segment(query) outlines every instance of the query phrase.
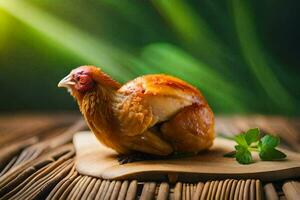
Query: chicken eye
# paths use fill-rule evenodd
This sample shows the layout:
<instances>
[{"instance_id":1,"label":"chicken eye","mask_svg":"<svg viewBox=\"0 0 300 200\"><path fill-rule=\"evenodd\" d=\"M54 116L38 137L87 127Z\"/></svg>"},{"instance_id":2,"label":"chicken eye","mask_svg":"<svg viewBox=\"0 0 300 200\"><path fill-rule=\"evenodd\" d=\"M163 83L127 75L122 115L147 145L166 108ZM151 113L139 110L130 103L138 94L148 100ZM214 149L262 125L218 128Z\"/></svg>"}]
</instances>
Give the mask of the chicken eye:
<instances>
[{"instance_id":1,"label":"chicken eye","mask_svg":"<svg viewBox=\"0 0 300 200\"><path fill-rule=\"evenodd\" d=\"M89 80L89 76L85 75L81 75L79 78L79 83L82 84L86 84Z\"/></svg>"}]
</instances>

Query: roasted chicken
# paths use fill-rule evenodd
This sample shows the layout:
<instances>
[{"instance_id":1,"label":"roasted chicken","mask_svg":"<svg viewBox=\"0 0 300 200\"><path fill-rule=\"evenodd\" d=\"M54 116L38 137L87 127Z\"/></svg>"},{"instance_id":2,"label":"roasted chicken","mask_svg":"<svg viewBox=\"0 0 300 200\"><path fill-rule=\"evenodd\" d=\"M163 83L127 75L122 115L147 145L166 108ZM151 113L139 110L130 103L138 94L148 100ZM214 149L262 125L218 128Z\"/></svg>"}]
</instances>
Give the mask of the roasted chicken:
<instances>
[{"instance_id":1,"label":"roasted chicken","mask_svg":"<svg viewBox=\"0 0 300 200\"><path fill-rule=\"evenodd\" d=\"M100 69L93 66L81 66L71 71L70 74L60 81L58 87L66 87L77 101L80 109L88 125L99 141L103 144L113 149L120 154L130 154L136 152L140 152L154 155L165 156L169 155L175 152L180 152L197 153L212 146L214 138L214 115L208 104L203 96L196 88L177 78L170 76L161 74L147 75L139 77L122 85L111 78Z\"/></svg>"}]
</instances>

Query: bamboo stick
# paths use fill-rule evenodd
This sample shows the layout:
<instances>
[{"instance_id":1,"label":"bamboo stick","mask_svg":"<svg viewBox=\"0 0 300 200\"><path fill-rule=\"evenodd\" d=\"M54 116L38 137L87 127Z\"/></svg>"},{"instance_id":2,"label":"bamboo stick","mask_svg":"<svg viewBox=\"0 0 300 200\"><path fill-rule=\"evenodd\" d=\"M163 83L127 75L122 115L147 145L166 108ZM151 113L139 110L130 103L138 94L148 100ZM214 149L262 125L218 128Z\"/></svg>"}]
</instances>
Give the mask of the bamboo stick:
<instances>
[{"instance_id":1,"label":"bamboo stick","mask_svg":"<svg viewBox=\"0 0 300 200\"><path fill-rule=\"evenodd\" d=\"M274 185L271 183L267 183L264 187L264 189L266 200L279 200L279 198L276 192Z\"/></svg>"},{"instance_id":2,"label":"bamboo stick","mask_svg":"<svg viewBox=\"0 0 300 200\"><path fill-rule=\"evenodd\" d=\"M154 199L155 195L156 183L154 182L148 182L146 183L145 183L143 188L142 193L140 197L140 200L150 200Z\"/></svg>"},{"instance_id":3,"label":"bamboo stick","mask_svg":"<svg viewBox=\"0 0 300 200\"><path fill-rule=\"evenodd\" d=\"M157 200L167 200L169 196L169 184L165 182L161 183L159 187L159 191L157 196Z\"/></svg>"},{"instance_id":4,"label":"bamboo stick","mask_svg":"<svg viewBox=\"0 0 300 200\"><path fill-rule=\"evenodd\" d=\"M135 180L133 180L129 185L125 199L128 200L134 200L136 196L137 190L137 181Z\"/></svg>"},{"instance_id":5,"label":"bamboo stick","mask_svg":"<svg viewBox=\"0 0 300 200\"><path fill-rule=\"evenodd\" d=\"M297 181L288 181L284 183L282 189L285 195L288 200L294 200L299 199L300 195L300 183Z\"/></svg>"}]
</instances>

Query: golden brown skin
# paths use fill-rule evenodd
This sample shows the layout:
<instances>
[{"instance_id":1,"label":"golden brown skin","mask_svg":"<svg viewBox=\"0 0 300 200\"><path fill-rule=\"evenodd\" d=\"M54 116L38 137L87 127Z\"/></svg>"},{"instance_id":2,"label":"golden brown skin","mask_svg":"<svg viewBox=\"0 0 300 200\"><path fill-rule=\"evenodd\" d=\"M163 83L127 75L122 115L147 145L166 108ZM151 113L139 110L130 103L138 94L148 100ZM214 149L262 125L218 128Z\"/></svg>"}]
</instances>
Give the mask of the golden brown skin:
<instances>
[{"instance_id":1,"label":"golden brown skin","mask_svg":"<svg viewBox=\"0 0 300 200\"><path fill-rule=\"evenodd\" d=\"M135 151L157 155L168 155L174 152L190 152L197 153L208 148L212 145L214 137L214 115L203 96L196 88L181 80L171 76L159 74L142 76L130 81L122 86L100 70L101 69L91 66L83 66L73 70L65 79L59 83L59 87L67 87L71 90L71 94L76 98L81 111L85 118L89 126L100 142L122 154L128 154Z\"/></svg>"}]
</instances>

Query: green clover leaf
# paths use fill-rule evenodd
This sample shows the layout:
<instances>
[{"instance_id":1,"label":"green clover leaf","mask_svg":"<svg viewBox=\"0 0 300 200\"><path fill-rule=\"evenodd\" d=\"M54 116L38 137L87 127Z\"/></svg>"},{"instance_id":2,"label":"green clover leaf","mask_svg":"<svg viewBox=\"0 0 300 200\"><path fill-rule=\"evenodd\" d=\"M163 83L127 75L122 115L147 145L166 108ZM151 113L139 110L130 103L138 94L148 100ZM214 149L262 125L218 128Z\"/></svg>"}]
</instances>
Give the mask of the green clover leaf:
<instances>
[{"instance_id":1,"label":"green clover leaf","mask_svg":"<svg viewBox=\"0 0 300 200\"><path fill-rule=\"evenodd\" d=\"M235 147L235 151L234 151L224 154L224 157L229 157L234 158L241 164L249 164L253 162L251 151L258 151L260 159L265 161L280 160L285 158L286 156L287 155L275 148L280 144L280 140L279 137L277 137L270 135L266 135L262 138L260 140L260 131L258 128L254 128L249 130L245 133L240 134L234 137L234 139L237 144ZM255 144L253 146L253 143L257 143Z\"/></svg>"},{"instance_id":2,"label":"green clover leaf","mask_svg":"<svg viewBox=\"0 0 300 200\"><path fill-rule=\"evenodd\" d=\"M268 161L273 160L277 160L282 159L286 157L286 154L276 149L276 147L280 144L280 140L279 137L277 137L270 135L265 135L261 140L258 145L260 159Z\"/></svg>"},{"instance_id":3,"label":"green clover leaf","mask_svg":"<svg viewBox=\"0 0 300 200\"><path fill-rule=\"evenodd\" d=\"M252 145L251 144L259 141L260 130L257 128L252 129L248 130L245 134L245 139L248 145Z\"/></svg>"},{"instance_id":4,"label":"green clover leaf","mask_svg":"<svg viewBox=\"0 0 300 200\"><path fill-rule=\"evenodd\" d=\"M250 164L252 161L252 157L251 152L248 150L249 149L243 146L237 145L235 146L236 152L235 157L237 161L241 164Z\"/></svg>"}]
</instances>

